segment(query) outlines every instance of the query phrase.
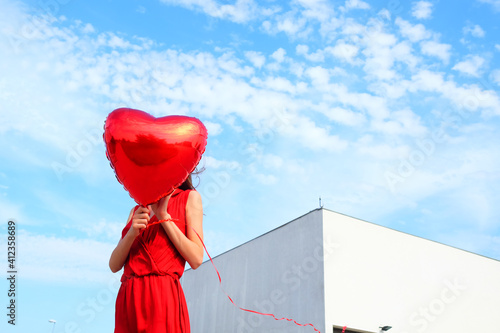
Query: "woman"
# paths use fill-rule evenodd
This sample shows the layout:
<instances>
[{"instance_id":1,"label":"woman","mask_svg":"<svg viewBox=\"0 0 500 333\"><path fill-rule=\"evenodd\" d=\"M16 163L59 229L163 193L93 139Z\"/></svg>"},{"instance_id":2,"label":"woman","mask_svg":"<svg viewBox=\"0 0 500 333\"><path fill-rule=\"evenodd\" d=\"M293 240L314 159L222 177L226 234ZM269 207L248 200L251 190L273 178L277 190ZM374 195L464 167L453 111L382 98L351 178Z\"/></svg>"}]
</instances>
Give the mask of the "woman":
<instances>
[{"instance_id":1,"label":"woman","mask_svg":"<svg viewBox=\"0 0 500 333\"><path fill-rule=\"evenodd\" d=\"M137 206L131 211L126 225L122 232L122 237L112 254L109 263L112 272L118 272L124 265L124 272L121 279L122 283L116 301L115 324L115 333L190 333L190 326L186 303L179 279L182 276L186 260L194 270L201 265L203 258L203 245L201 239L203 235L202 225L203 213L201 197L191 184L191 174L186 181L170 195L147 207ZM153 221L173 219L173 221L159 223L148 227Z\"/></svg>"}]
</instances>

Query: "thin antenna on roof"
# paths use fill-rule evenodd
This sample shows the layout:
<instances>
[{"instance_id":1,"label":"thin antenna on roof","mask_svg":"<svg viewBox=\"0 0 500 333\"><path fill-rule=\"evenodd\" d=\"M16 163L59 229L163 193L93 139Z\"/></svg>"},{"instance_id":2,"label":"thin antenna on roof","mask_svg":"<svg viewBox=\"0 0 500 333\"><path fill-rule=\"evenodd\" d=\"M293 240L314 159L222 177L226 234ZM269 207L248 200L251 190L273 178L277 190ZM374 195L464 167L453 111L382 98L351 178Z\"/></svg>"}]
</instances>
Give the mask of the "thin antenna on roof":
<instances>
[{"instance_id":1,"label":"thin antenna on roof","mask_svg":"<svg viewBox=\"0 0 500 333\"><path fill-rule=\"evenodd\" d=\"M322 201L321 202L321 197L319 197L319 208L323 208Z\"/></svg>"}]
</instances>

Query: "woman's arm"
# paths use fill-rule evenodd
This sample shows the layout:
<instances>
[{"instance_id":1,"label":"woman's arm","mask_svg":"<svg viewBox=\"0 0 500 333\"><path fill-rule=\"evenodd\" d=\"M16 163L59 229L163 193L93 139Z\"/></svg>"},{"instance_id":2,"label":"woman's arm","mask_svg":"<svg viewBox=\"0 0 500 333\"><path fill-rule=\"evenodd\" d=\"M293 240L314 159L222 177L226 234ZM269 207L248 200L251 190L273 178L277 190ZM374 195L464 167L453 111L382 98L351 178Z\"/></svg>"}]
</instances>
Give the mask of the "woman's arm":
<instances>
[{"instance_id":1,"label":"woman's arm","mask_svg":"<svg viewBox=\"0 0 500 333\"><path fill-rule=\"evenodd\" d=\"M201 239L203 239L203 227L202 229L203 213L202 202L200 194L196 191L190 191L186 205L187 237L173 222L163 222L162 225L169 238L179 252L188 263L193 270L197 268L203 263L203 247ZM165 207L168 205L168 199L163 202L160 201L157 205L152 205L153 211L158 210L158 219L167 219L171 217L166 211ZM197 232L200 237L199 239L196 234Z\"/></svg>"},{"instance_id":2,"label":"woman's arm","mask_svg":"<svg viewBox=\"0 0 500 333\"><path fill-rule=\"evenodd\" d=\"M141 229L146 228L149 221L149 209L141 206L133 214L133 210L131 211L129 216L127 220L127 224L132 218L132 224L129 230L125 236L121 239L112 253L109 262L109 266L112 272L115 273L119 271L123 266L129 253L131 247L135 239L139 234Z\"/></svg>"}]
</instances>

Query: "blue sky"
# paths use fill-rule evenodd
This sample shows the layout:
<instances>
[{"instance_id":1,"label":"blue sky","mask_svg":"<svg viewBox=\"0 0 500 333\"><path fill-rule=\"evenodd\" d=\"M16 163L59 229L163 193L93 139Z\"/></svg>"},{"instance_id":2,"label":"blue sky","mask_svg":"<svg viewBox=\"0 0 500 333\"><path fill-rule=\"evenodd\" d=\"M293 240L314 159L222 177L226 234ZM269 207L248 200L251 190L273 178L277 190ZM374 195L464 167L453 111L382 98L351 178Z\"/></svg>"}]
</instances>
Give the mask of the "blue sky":
<instances>
[{"instance_id":1,"label":"blue sky","mask_svg":"<svg viewBox=\"0 0 500 333\"><path fill-rule=\"evenodd\" d=\"M319 196L325 208L500 260L499 156L500 104L500 2L496 0L456 1L326 1L318 0L274 1L157 0L141 1L22 1L0 0L0 216L2 235L6 234L8 218L18 222L18 325L15 330L2 321L9 332L50 331L49 318L57 320L54 332L110 332L114 324L114 299L120 274L110 273L107 263L134 202L116 180L103 151L102 130L107 114L117 107L137 108L159 116L182 114L198 117L208 127L209 137L198 188L204 201L206 245L214 256L319 207ZM7 255L4 235L0 252Z\"/></svg>"}]
</instances>

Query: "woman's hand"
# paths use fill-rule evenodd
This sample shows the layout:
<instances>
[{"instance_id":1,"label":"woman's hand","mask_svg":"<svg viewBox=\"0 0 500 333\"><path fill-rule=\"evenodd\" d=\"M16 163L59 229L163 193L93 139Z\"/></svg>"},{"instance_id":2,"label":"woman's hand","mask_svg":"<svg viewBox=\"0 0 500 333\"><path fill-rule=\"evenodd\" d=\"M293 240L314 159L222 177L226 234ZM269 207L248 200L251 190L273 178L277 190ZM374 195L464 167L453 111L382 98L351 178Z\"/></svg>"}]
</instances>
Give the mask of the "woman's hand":
<instances>
[{"instance_id":1,"label":"woman's hand","mask_svg":"<svg viewBox=\"0 0 500 333\"><path fill-rule=\"evenodd\" d=\"M147 228L150 218L150 209L142 206L140 206L135 212L132 218L132 221L131 226L128 232L134 239L139 235L141 230Z\"/></svg>"},{"instance_id":2,"label":"woman's hand","mask_svg":"<svg viewBox=\"0 0 500 333\"><path fill-rule=\"evenodd\" d=\"M150 210L147 208L141 206L136 209L132 209L127 220L127 224L131 222L131 226L129 230L125 236L121 238L111 255L109 263L109 266L112 272L114 273L120 270L123 266L129 254L132 245L135 239L140 233L142 229L146 228L149 221L149 214Z\"/></svg>"},{"instance_id":3,"label":"woman's hand","mask_svg":"<svg viewBox=\"0 0 500 333\"><path fill-rule=\"evenodd\" d=\"M160 199L158 202L154 203L149 206L158 220L167 220L171 218L170 214L167 211L168 203L173 193L173 192L170 194Z\"/></svg>"}]
</instances>

